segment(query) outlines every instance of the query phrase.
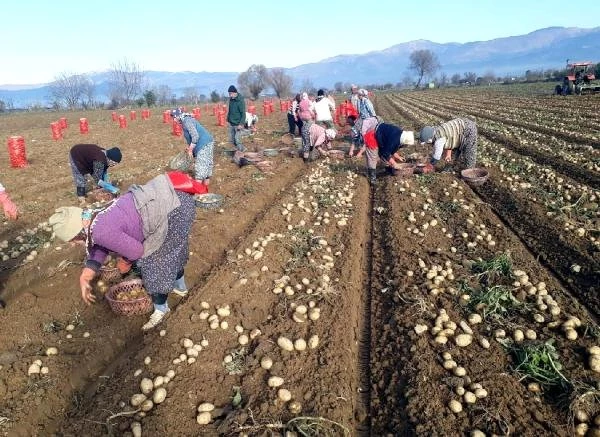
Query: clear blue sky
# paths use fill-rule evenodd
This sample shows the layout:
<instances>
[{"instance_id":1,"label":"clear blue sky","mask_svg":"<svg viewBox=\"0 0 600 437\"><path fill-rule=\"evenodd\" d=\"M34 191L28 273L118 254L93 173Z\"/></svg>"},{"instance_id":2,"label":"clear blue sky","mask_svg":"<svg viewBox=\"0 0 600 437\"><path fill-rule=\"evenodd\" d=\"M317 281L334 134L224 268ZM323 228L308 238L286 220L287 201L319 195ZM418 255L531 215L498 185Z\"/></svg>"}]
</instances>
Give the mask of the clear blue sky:
<instances>
[{"instance_id":1,"label":"clear blue sky","mask_svg":"<svg viewBox=\"0 0 600 437\"><path fill-rule=\"evenodd\" d=\"M590 28L600 25L600 1L583 2L577 6L557 0L540 2L516 0L489 1L439 0L414 1L268 0L261 1L213 0L164 1L152 0L56 0L2 0L0 4L0 84L29 84L50 82L60 73L83 73L108 70L114 64L123 60L136 63L142 70L183 71L243 71L255 62L270 67L291 67L342 54L354 54L383 49L396 44L418 39L427 39L438 43L478 41L527 33L544 27L555 26Z\"/></svg>"}]
</instances>

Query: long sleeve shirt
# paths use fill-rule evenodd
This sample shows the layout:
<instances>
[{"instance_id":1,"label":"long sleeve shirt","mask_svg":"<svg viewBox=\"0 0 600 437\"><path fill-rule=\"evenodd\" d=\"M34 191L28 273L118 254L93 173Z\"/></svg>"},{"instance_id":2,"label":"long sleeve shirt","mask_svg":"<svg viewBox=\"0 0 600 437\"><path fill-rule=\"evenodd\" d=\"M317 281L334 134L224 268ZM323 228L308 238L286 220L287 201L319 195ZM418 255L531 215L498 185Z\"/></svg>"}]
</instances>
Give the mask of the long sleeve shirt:
<instances>
[{"instance_id":1,"label":"long sleeve shirt","mask_svg":"<svg viewBox=\"0 0 600 437\"><path fill-rule=\"evenodd\" d=\"M230 98L227 119L230 125L234 126L243 125L245 120L245 116L246 110L244 98L239 93L236 97Z\"/></svg>"},{"instance_id":2,"label":"long sleeve shirt","mask_svg":"<svg viewBox=\"0 0 600 437\"><path fill-rule=\"evenodd\" d=\"M72 160L79 172L83 175L90 174L96 183L103 178L108 168L108 161L104 149L94 144L77 144L71 148L70 155Z\"/></svg>"},{"instance_id":3,"label":"long sleeve shirt","mask_svg":"<svg viewBox=\"0 0 600 437\"><path fill-rule=\"evenodd\" d=\"M193 155L196 156L199 151L208 144L214 141L213 137L204 126L198 122L194 117L183 117L182 123L183 133L186 140L187 144L195 144L193 151Z\"/></svg>"},{"instance_id":4,"label":"long sleeve shirt","mask_svg":"<svg viewBox=\"0 0 600 437\"><path fill-rule=\"evenodd\" d=\"M102 266L109 252L114 252L131 261L139 260L144 252L143 244L144 240L142 220L135 206L132 193L127 193L120 198L106 210L98 214L92 224L91 234L92 244L85 265L96 271Z\"/></svg>"},{"instance_id":5,"label":"long sleeve shirt","mask_svg":"<svg viewBox=\"0 0 600 437\"><path fill-rule=\"evenodd\" d=\"M332 116L331 111L335 111L335 106L329 98L324 97L318 101L314 104L314 108L316 115L316 121L332 121Z\"/></svg>"},{"instance_id":6,"label":"long sleeve shirt","mask_svg":"<svg viewBox=\"0 0 600 437\"><path fill-rule=\"evenodd\" d=\"M364 97L359 100L359 112L360 118L364 119L377 116L375 111L372 103L368 98Z\"/></svg>"},{"instance_id":7,"label":"long sleeve shirt","mask_svg":"<svg viewBox=\"0 0 600 437\"><path fill-rule=\"evenodd\" d=\"M442 153L444 149L455 149L461 146L464 139L466 120L461 118L456 118L442 124L435 128L435 132L432 140L433 142L433 158L437 160L441 159Z\"/></svg>"},{"instance_id":8,"label":"long sleeve shirt","mask_svg":"<svg viewBox=\"0 0 600 437\"><path fill-rule=\"evenodd\" d=\"M387 123L381 123L376 129L375 136L378 146L378 152L381 159L387 162L393 154L397 152L401 146L400 141L402 130L397 126Z\"/></svg>"}]
</instances>

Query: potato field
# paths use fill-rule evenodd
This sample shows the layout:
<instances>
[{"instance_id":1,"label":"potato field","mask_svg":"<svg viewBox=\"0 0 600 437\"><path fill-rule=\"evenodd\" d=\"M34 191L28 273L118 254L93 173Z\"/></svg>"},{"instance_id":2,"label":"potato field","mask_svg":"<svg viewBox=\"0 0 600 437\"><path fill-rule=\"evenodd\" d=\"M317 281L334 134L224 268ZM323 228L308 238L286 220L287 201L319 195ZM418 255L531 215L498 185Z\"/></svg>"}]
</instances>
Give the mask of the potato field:
<instances>
[{"instance_id":1,"label":"potato field","mask_svg":"<svg viewBox=\"0 0 600 437\"><path fill-rule=\"evenodd\" d=\"M112 120L110 111L22 113L0 116L0 137L24 136L29 166L11 169L6 147L0 148L0 179L22 212L18 222L0 222L0 296L7 305L0 312L0 435L13 436L504 436L600 436L600 144L600 99L596 96L534 96L481 88L383 94L373 96L376 111L386 121L414 131L462 115L478 122L478 165L490 171L484 185L470 186L452 171L406 177L390 176L380 166L376 185L368 185L364 160L324 157L306 165L280 138L288 131L285 111L259 116L258 132L244 141L249 150L281 149L267 172L252 165L238 168L224 152L231 149L225 127L219 127L209 105L201 105L201 122L215 137L215 168L210 190L225 197L221 210L198 209L190 238L190 258L185 273L190 292L185 299L170 295L171 314L157 329L141 332L148 316L116 316L102 298L89 308L80 299L79 278L86 251L55 240L46 221L56 207L77 204L68 158L69 149L76 143L95 143L107 148L120 145L124 160L110 171L123 191L168 170L168 160L186 146L182 137L174 136L157 107L148 120L130 120L125 130ZM423 161L430 153L430 146L415 145L400 151L408 160ZM62 140L52 140L49 124L64 115L69 123ZM349 145L348 128L339 128L334 147ZM89 120L89 134L79 134L77 124L81 116Z\"/></svg>"}]
</instances>

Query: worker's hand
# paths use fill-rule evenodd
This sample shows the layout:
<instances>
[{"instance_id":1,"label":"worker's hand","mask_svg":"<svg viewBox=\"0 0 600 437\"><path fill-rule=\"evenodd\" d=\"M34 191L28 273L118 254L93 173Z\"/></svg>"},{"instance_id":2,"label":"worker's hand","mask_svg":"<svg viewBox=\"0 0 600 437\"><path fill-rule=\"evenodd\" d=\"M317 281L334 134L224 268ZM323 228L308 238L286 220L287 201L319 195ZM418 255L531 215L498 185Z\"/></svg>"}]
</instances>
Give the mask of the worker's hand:
<instances>
[{"instance_id":1,"label":"worker's hand","mask_svg":"<svg viewBox=\"0 0 600 437\"><path fill-rule=\"evenodd\" d=\"M195 146L194 144L194 146L190 145L190 146L186 148L186 152L189 157L193 157L193 150Z\"/></svg>"},{"instance_id":2,"label":"worker's hand","mask_svg":"<svg viewBox=\"0 0 600 437\"><path fill-rule=\"evenodd\" d=\"M18 210L15 204L7 196L7 199L3 202L3 206L4 214L8 219L15 220L18 218Z\"/></svg>"},{"instance_id":3,"label":"worker's hand","mask_svg":"<svg viewBox=\"0 0 600 437\"><path fill-rule=\"evenodd\" d=\"M403 156L396 153L395 155L394 153L394 156L395 160L401 162L401 163L405 162L405 158Z\"/></svg>"},{"instance_id":4,"label":"worker's hand","mask_svg":"<svg viewBox=\"0 0 600 437\"><path fill-rule=\"evenodd\" d=\"M452 158L452 150L450 149L448 149L444 151L444 160L447 162L451 162Z\"/></svg>"},{"instance_id":5,"label":"worker's hand","mask_svg":"<svg viewBox=\"0 0 600 437\"><path fill-rule=\"evenodd\" d=\"M121 274L125 274L127 273L131 270L132 264L131 262L127 260L122 257L118 257L116 266Z\"/></svg>"},{"instance_id":6,"label":"worker's hand","mask_svg":"<svg viewBox=\"0 0 600 437\"><path fill-rule=\"evenodd\" d=\"M82 271L80 278L80 282L81 296L83 301L88 305L89 305L95 302L96 298L92 291L92 287L89 283L95 278L95 272L91 268L85 267Z\"/></svg>"},{"instance_id":7,"label":"worker's hand","mask_svg":"<svg viewBox=\"0 0 600 437\"><path fill-rule=\"evenodd\" d=\"M236 129L237 130L242 130L244 128L243 125L242 126L241 124L237 126Z\"/></svg>"},{"instance_id":8,"label":"worker's hand","mask_svg":"<svg viewBox=\"0 0 600 437\"><path fill-rule=\"evenodd\" d=\"M2 204L4 213L6 217L12 220L16 220L18 216L18 211L16 205L12 201L9 196L4 190L0 194L0 203Z\"/></svg>"}]
</instances>

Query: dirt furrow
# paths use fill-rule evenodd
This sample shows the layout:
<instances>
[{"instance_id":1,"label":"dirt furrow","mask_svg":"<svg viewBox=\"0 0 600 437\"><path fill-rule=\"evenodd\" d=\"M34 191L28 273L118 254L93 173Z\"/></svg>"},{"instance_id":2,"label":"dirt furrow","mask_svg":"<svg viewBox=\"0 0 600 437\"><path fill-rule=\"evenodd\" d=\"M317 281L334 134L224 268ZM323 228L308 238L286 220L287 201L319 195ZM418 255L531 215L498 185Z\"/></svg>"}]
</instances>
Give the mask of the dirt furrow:
<instances>
[{"instance_id":1,"label":"dirt furrow","mask_svg":"<svg viewBox=\"0 0 600 437\"><path fill-rule=\"evenodd\" d=\"M538 163L555 168L556 170L577 181L589 185L594 188L600 188L600 174L586 170L577 165L553 156L549 156L543 152L527 146L523 146L517 139L511 138L485 127L482 123L478 123L478 131L483 135L492 141L500 143L504 145L508 148L524 156L528 156ZM427 108L411 100L405 99L403 101L423 111L432 113L443 118L448 118L456 114L460 108L446 107L454 113L448 113ZM487 118L479 114L470 114L478 117Z\"/></svg>"}]
</instances>

